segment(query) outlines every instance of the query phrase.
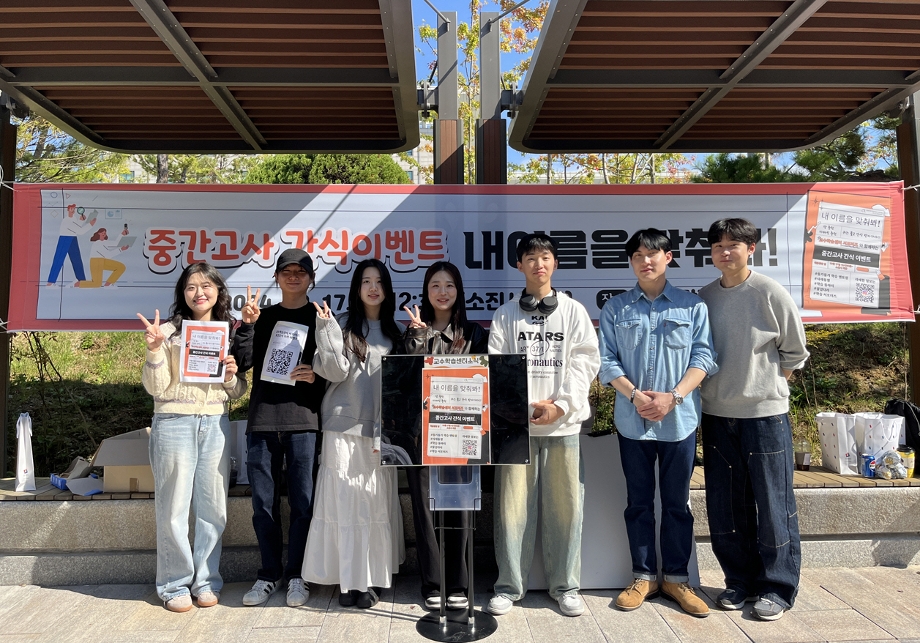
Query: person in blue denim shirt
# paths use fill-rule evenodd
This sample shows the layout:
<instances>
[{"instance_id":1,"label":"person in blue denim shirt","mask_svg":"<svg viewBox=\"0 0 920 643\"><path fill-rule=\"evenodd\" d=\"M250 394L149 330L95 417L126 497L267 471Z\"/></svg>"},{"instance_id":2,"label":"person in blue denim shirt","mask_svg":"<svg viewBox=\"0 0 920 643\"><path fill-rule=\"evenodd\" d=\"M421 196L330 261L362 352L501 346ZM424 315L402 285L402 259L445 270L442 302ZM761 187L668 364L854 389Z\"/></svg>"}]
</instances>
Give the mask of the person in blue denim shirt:
<instances>
[{"instance_id":1,"label":"person in blue denim shirt","mask_svg":"<svg viewBox=\"0 0 920 643\"><path fill-rule=\"evenodd\" d=\"M721 372L704 383L701 392L703 409L702 424L707 511L713 552L725 575L726 589L715 602L724 610L740 610L746 602L755 601L752 612L760 620L777 620L793 605L799 583L801 552L796 503L792 487L793 451L789 418L789 379L795 370L803 367L809 355L798 307L787 289L769 277L750 270L747 264L760 238L760 231L746 219L730 218L713 222L708 234L713 262L722 276L699 291L712 313L713 334Z\"/></svg>"},{"instance_id":2,"label":"person in blue denim shirt","mask_svg":"<svg viewBox=\"0 0 920 643\"><path fill-rule=\"evenodd\" d=\"M654 500L656 484L655 466L658 461L661 504L661 568L664 578L659 591L676 601L688 614L705 618L710 610L688 585L688 566L693 544L693 517L689 507L689 484L696 454L696 433L701 413L698 387L705 377L718 372L706 305L698 296L673 287L666 279L666 269L672 258L670 239L658 229L638 230L626 243L626 251L638 280L636 287L607 301L600 316L601 383L616 388L615 419L627 492L627 507L624 513L635 581L616 600L617 607L628 612L659 593Z\"/></svg>"}]
</instances>

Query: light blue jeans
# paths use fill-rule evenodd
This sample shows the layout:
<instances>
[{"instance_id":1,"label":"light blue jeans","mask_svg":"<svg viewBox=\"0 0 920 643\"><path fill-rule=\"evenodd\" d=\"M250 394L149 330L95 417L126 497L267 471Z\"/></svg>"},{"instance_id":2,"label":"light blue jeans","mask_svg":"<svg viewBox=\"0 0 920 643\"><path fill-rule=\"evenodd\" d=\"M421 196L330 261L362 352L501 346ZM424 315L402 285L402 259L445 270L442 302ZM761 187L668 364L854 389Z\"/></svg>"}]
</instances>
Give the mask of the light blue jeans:
<instances>
[{"instance_id":1,"label":"light blue jeans","mask_svg":"<svg viewBox=\"0 0 920 643\"><path fill-rule=\"evenodd\" d=\"M210 415L154 414L149 445L150 460L154 476L157 543L157 566L156 587L158 595L164 602L190 592L196 596L205 591L220 592L223 582L218 570L221 551L221 539L227 520L227 496L229 481L230 423L227 415ZM189 510L194 516L194 550L189 543Z\"/></svg>"},{"instance_id":2,"label":"light blue jeans","mask_svg":"<svg viewBox=\"0 0 920 643\"><path fill-rule=\"evenodd\" d=\"M535 548L539 498L541 519L544 567L549 593L554 599L578 591L580 585L582 528L584 497L584 473L578 435L559 437L531 437L532 465L511 465L498 467L495 486L495 546L499 575L494 587L495 594L503 594L516 601L522 598L525 593Z\"/></svg>"}]
</instances>

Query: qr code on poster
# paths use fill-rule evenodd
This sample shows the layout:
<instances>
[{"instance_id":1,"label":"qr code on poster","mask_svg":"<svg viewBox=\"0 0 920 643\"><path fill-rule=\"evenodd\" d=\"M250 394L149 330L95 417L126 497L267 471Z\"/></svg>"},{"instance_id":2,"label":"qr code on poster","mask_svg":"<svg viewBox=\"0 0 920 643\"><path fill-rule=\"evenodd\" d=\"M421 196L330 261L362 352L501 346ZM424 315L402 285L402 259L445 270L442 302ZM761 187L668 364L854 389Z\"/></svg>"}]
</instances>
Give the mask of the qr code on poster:
<instances>
[{"instance_id":1,"label":"qr code on poster","mask_svg":"<svg viewBox=\"0 0 920 643\"><path fill-rule=\"evenodd\" d=\"M272 349L268 363L267 370L270 374L277 375L288 375L292 359L294 355L292 352L279 349Z\"/></svg>"},{"instance_id":2,"label":"qr code on poster","mask_svg":"<svg viewBox=\"0 0 920 643\"><path fill-rule=\"evenodd\" d=\"M856 285L855 294L855 301L858 303L873 303L875 300L876 285L870 282L864 282Z\"/></svg>"},{"instance_id":3,"label":"qr code on poster","mask_svg":"<svg viewBox=\"0 0 920 643\"><path fill-rule=\"evenodd\" d=\"M478 437L461 437L461 456L469 458L479 458L479 441Z\"/></svg>"}]
</instances>

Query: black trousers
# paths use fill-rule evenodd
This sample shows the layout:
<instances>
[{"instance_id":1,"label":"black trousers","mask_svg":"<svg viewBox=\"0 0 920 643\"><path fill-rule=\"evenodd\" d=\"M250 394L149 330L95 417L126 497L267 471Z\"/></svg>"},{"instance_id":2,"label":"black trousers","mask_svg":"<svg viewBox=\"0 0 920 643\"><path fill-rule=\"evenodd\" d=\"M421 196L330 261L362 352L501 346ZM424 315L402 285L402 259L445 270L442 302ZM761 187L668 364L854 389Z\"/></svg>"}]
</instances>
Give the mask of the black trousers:
<instances>
[{"instance_id":1,"label":"black trousers","mask_svg":"<svg viewBox=\"0 0 920 643\"><path fill-rule=\"evenodd\" d=\"M416 537L417 554L422 585L421 590L422 596L426 597L440 593L440 559L438 535L435 530L434 517L429 508L430 467L424 466L406 467L407 477L412 505ZM467 542L470 535L469 530L460 528L469 526L468 516L466 511L445 511L444 515L445 533L445 576L447 595L467 592L468 573L466 557Z\"/></svg>"}]
</instances>

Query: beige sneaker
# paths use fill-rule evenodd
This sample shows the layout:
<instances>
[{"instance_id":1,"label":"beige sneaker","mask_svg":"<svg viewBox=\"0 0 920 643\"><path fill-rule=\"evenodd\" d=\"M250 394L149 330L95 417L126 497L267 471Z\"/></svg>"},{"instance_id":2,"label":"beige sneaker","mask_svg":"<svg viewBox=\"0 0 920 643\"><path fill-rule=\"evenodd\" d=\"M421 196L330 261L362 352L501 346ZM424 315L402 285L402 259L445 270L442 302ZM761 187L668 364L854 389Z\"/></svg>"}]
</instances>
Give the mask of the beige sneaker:
<instances>
[{"instance_id":1,"label":"beige sneaker","mask_svg":"<svg viewBox=\"0 0 920 643\"><path fill-rule=\"evenodd\" d=\"M650 581L642 579L635 579L631 586L625 589L618 597L616 601L616 606L623 611L631 611L636 609L641 606L644 601L658 596L659 590L657 581Z\"/></svg>"},{"instance_id":2,"label":"beige sneaker","mask_svg":"<svg viewBox=\"0 0 920 643\"><path fill-rule=\"evenodd\" d=\"M702 618L708 616L710 612L709 608L705 602L695 594L694 590L688 586L686 582L675 583L663 581L661 589L661 593L667 597L677 602L684 611L692 616Z\"/></svg>"},{"instance_id":3,"label":"beige sneaker","mask_svg":"<svg viewBox=\"0 0 920 643\"><path fill-rule=\"evenodd\" d=\"M197 598L197 603L199 607L204 608L211 607L217 605L219 601L219 593L208 590L200 592Z\"/></svg>"},{"instance_id":4,"label":"beige sneaker","mask_svg":"<svg viewBox=\"0 0 920 643\"><path fill-rule=\"evenodd\" d=\"M166 601L164 604L166 609L173 612L180 612L178 613L186 612L192 609L192 597L188 594L182 594Z\"/></svg>"}]
</instances>

